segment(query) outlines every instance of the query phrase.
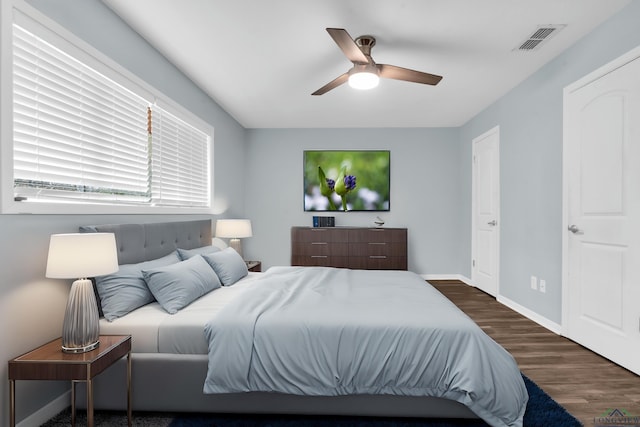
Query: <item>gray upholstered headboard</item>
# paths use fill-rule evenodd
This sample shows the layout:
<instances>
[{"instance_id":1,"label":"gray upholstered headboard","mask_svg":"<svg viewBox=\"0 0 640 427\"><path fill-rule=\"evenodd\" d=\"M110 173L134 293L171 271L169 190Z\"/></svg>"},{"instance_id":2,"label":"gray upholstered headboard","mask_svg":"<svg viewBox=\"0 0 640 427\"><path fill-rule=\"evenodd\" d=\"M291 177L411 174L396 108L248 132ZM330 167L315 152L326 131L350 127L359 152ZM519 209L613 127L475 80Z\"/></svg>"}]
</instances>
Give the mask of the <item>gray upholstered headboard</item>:
<instances>
[{"instance_id":1,"label":"gray upholstered headboard","mask_svg":"<svg viewBox=\"0 0 640 427\"><path fill-rule=\"evenodd\" d=\"M212 241L212 233L211 220L197 220L193 221L137 224L113 224L86 226L80 226L80 232L107 232L115 234L119 264L132 264L159 258L172 252L178 248L187 249L211 245Z\"/></svg>"}]
</instances>

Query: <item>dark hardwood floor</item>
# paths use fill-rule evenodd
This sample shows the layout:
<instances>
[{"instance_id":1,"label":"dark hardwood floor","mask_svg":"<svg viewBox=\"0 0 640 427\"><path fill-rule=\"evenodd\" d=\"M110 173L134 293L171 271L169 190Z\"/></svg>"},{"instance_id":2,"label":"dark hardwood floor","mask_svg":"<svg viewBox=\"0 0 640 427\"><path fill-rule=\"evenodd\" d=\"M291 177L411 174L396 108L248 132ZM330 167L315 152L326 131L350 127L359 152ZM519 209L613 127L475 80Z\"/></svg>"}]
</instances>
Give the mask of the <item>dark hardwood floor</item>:
<instances>
[{"instance_id":1,"label":"dark hardwood floor","mask_svg":"<svg viewBox=\"0 0 640 427\"><path fill-rule=\"evenodd\" d=\"M484 331L513 355L523 373L534 381L546 392L586 426L594 426L594 417L599 417L608 410L616 408L640 417L640 377L566 338L559 336L498 302L492 297L477 289L458 281L430 281L430 283L446 296L479 325Z\"/></svg>"}]
</instances>

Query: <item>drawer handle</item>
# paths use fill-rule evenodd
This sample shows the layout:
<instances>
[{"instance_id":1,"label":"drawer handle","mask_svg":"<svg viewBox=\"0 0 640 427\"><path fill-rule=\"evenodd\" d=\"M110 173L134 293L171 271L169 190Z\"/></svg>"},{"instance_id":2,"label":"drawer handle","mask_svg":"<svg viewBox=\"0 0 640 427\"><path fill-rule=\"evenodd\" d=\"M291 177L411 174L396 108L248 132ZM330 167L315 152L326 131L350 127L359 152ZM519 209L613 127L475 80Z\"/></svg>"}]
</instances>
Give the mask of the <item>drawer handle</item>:
<instances>
[{"instance_id":1,"label":"drawer handle","mask_svg":"<svg viewBox=\"0 0 640 427\"><path fill-rule=\"evenodd\" d=\"M378 255L380 256L369 256L370 259L386 259L387 257L383 255Z\"/></svg>"},{"instance_id":2,"label":"drawer handle","mask_svg":"<svg viewBox=\"0 0 640 427\"><path fill-rule=\"evenodd\" d=\"M311 258L326 258L329 256L323 255L312 255Z\"/></svg>"},{"instance_id":3,"label":"drawer handle","mask_svg":"<svg viewBox=\"0 0 640 427\"><path fill-rule=\"evenodd\" d=\"M328 231L324 228L312 228L311 231L316 232L323 232Z\"/></svg>"},{"instance_id":4,"label":"drawer handle","mask_svg":"<svg viewBox=\"0 0 640 427\"><path fill-rule=\"evenodd\" d=\"M369 245L386 245L386 242L368 242Z\"/></svg>"},{"instance_id":5,"label":"drawer handle","mask_svg":"<svg viewBox=\"0 0 640 427\"><path fill-rule=\"evenodd\" d=\"M327 242L311 242L312 245L327 245Z\"/></svg>"}]
</instances>

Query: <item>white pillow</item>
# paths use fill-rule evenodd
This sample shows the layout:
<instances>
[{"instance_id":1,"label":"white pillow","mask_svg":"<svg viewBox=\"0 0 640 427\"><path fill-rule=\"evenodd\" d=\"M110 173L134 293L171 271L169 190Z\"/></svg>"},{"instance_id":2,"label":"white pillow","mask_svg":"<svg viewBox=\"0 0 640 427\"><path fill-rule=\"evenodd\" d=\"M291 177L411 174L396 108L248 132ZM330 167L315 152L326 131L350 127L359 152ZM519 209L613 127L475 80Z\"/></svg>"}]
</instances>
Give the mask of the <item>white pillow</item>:
<instances>
[{"instance_id":1,"label":"white pillow","mask_svg":"<svg viewBox=\"0 0 640 427\"><path fill-rule=\"evenodd\" d=\"M177 251L178 255L182 260L186 260L197 255L206 254L216 252L220 250L220 248L216 246L210 245L212 246L207 246L191 249L184 249L178 248Z\"/></svg>"},{"instance_id":2,"label":"white pillow","mask_svg":"<svg viewBox=\"0 0 640 427\"><path fill-rule=\"evenodd\" d=\"M186 306L203 295L221 286L219 279L202 257L199 255L173 265L142 271L145 280L151 292L160 304L168 313L173 314Z\"/></svg>"},{"instance_id":3,"label":"white pillow","mask_svg":"<svg viewBox=\"0 0 640 427\"><path fill-rule=\"evenodd\" d=\"M245 262L239 254L234 249L230 247L215 253L202 255L204 259L213 269L220 280L223 286L230 286L248 274L248 270Z\"/></svg>"},{"instance_id":4,"label":"white pillow","mask_svg":"<svg viewBox=\"0 0 640 427\"><path fill-rule=\"evenodd\" d=\"M136 264L119 265L119 271L110 275L99 276L95 278L96 285L99 297L99 303L104 317L110 322L129 313L137 308L154 301L154 297L150 291L143 277L142 270L160 267L178 263L180 259L176 251L175 251L161 258Z\"/></svg>"},{"instance_id":5,"label":"white pillow","mask_svg":"<svg viewBox=\"0 0 640 427\"><path fill-rule=\"evenodd\" d=\"M226 242L220 238L214 237L212 240L212 246L218 247L220 249L226 249L228 246Z\"/></svg>"}]
</instances>

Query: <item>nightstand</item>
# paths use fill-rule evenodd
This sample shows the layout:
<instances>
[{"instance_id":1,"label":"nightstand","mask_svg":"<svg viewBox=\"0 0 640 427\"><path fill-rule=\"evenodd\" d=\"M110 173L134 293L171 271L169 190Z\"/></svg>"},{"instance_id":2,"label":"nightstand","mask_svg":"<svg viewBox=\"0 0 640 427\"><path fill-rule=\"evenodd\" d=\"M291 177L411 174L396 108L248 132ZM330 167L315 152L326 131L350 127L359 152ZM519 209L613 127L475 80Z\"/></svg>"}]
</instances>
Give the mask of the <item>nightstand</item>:
<instances>
[{"instance_id":1,"label":"nightstand","mask_svg":"<svg viewBox=\"0 0 640 427\"><path fill-rule=\"evenodd\" d=\"M245 261L248 271L253 272L261 272L261 262L259 261Z\"/></svg>"},{"instance_id":2,"label":"nightstand","mask_svg":"<svg viewBox=\"0 0 640 427\"><path fill-rule=\"evenodd\" d=\"M8 377L10 385L10 426L15 427L15 380L72 380L71 408L72 412L72 425L75 425L76 383L85 381L87 385L87 426L92 427L94 422L93 415L93 378L123 357L127 355L127 410L128 426L132 425L131 396L131 335L101 335L99 339L100 343L99 347L91 351L83 353L64 353L61 349L61 339L59 338L20 356L8 362Z\"/></svg>"}]
</instances>

